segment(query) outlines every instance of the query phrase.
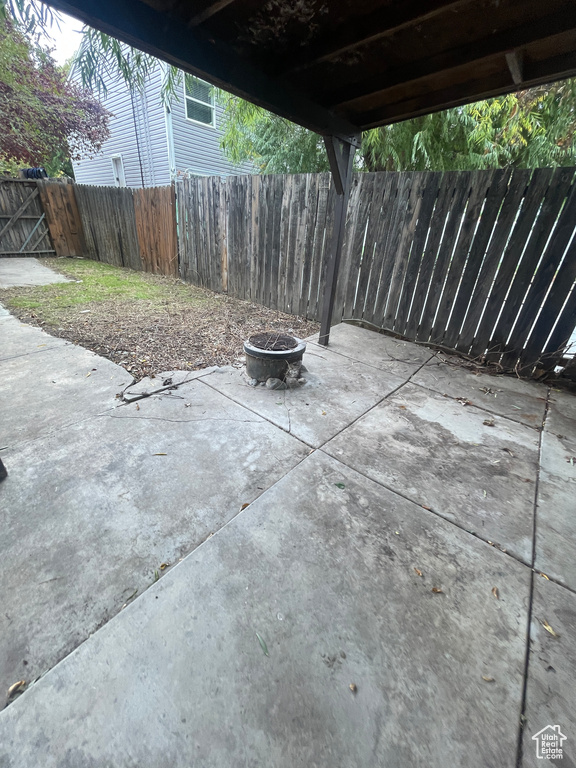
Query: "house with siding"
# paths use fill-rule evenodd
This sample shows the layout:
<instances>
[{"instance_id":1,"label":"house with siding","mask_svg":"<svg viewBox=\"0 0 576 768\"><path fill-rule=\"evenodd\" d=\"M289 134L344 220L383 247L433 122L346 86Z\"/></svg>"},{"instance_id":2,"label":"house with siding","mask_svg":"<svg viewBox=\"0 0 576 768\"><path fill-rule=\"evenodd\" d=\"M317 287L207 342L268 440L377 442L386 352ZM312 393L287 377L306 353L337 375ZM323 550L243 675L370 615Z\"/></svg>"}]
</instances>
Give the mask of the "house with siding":
<instances>
[{"instance_id":1,"label":"house with siding","mask_svg":"<svg viewBox=\"0 0 576 768\"><path fill-rule=\"evenodd\" d=\"M161 65L152 73L142 91L131 91L121 78L107 83L107 96L102 100L104 105L113 115L110 122L110 137L96 157L83 159L74 163L75 181L83 184L112 186L145 187L166 185L185 174L199 176L228 175L251 172L249 168L238 168L226 160L220 148L222 108L215 102L212 86L197 78L183 73L180 98L173 100L169 107L164 104L161 97L161 85L164 72Z\"/></svg>"}]
</instances>

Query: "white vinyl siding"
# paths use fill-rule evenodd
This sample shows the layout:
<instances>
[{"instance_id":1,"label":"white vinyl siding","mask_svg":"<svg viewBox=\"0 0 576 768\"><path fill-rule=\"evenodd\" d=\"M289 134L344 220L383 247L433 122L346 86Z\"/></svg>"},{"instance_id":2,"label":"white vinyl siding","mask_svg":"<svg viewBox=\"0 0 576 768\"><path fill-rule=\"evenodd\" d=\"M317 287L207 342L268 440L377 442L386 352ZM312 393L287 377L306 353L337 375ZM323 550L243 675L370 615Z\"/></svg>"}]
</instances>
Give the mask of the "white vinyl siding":
<instances>
[{"instance_id":1,"label":"white vinyl siding","mask_svg":"<svg viewBox=\"0 0 576 768\"><path fill-rule=\"evenodd\" d=\"M101 101L113 116L110 121L110 137L104 144L101 151L96 157L74 162L74 172L78 183L112 186L116 184L112 162L114 156L122 158L126 184L130 187L157 186L170 184L170 177L164 111L160 96L161 72L157 71L151 77L143 93L136 92L131 94L123 80L119 79L109 84L107 97Z\"/></svg>"},{"instance_id":2,"label":"white vinyl siding","mask_svg":"<svg viewBox=\"0 0 576 768\"><path fill-rule=\"evenodd\" d=\"M221 150L219 125L222 109L217 103L213 103L213 122L216 127L186 118L186 103L191 100L184 95L184 85L179 99L174 98L168 117L161 99L162 70L160 66L151 76L144 92L131 94L123 80L119 79L108 84L108 95L102 102L113 115L110 122L111 137L104 144L101 152L95 158L86 158L74 163L76 182L84 184L116 186L112 157L121 157L127 187L168 185L171 179L168 147L173 148L174 179L181 178L181 174L226 176L254 172L249 166L238 168L225 159ZM196 96L205 97L207 90L195 89Z\"/></svg>"}]
</instances>

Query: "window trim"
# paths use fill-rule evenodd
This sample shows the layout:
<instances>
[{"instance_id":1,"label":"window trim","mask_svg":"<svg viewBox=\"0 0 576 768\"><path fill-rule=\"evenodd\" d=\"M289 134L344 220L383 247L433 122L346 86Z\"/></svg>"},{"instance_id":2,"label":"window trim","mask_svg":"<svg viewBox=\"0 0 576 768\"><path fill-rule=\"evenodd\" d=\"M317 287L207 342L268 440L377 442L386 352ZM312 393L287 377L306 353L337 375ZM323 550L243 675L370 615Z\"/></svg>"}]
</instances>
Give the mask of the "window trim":
<instances>
[{"instance_id":1,"label":"window trim","mask_svg":"<svg viewBox=\"0 0 576 768\"><path fill-rule=\"evenodd\" d=\"M124 164L122 154L114 154L110 156L115 184L116 188L126 188L127 184Z\"/></svg>"},{"instance_id":2,"label":"window trim","mask_svg":"<svg viewBox=\"0 0 576 768\"><path fill-rule=\"evenodd\" d=\"M216 129L216 111L214 95L214 87L209 83L194 75L188 73L184 73L183 83L184 101L184 113L185 119L197 125L209 128ZM211 99L210 103L201 100L188 95L186 91L186 77L193 77L203 83L205 83L211 87ZM212 111L212 123L207 123L188 117L187 108L187 100L189 100L207 107L210 107Z\"/></svg>"}]
</instances>

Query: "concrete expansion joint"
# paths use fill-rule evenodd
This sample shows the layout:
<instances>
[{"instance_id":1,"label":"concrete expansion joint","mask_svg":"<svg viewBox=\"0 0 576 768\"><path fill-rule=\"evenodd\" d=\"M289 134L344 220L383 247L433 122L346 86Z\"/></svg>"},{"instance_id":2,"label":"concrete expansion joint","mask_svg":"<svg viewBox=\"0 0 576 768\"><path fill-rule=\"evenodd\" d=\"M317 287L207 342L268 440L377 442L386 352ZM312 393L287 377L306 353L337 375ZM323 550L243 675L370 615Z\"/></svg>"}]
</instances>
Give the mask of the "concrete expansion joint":
<instances>
[{"instance_id":1,"label":"concrete expansion joint","mask_svg":"<svg viewBox=\"0 0 576 768\"><path fill-rule=\"evenodd\" d=\"M549 387L547 390L543 417L541 426L539 430L537 465L533 507L532 545L531 558L531 570L529 590L529 598L527 614L522 697L517 747L517 755L516 766L521 768L523 761L523 736L526 719L528 678L530 665L530 653L531 647L530 643L534 604L534 578L536 573L541 574L534 568L536 556L537 514L542 455L542 445L545 425L549 409L551 391ZM553 581L558 584L557 580L546 577L549 581Z\"/></svg>"}]
</instances>

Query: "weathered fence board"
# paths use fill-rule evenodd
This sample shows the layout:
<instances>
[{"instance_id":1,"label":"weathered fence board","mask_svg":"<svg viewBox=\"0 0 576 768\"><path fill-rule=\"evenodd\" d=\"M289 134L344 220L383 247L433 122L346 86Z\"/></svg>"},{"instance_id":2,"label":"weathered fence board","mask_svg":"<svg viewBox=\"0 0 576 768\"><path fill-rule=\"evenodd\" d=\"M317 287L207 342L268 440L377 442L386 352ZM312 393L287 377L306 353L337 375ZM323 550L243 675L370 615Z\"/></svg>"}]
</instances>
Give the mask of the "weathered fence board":
<instances>
[{"instance_id":1,"label":"weathered fence board","mask_svg":"<svg viewBox=\"0 0 576 768\"><path fill-rule=\"evenodd\" d=\"M78 185L74 188L83 226L88 257L108 264L142 270L142 264L135 218L133 193L130 188L105 187Z\"/></svg>"},{"instance_id":2,"label":"weathered fence board","mask_svg":"<svg viewBox=\"0 0 576 768\"><path fill-rule=\"evenodd\" d=\"M141 260L144 271L170 276L178 277L178 247L175 210L175 195L173 187L154 187L134 190L134 206L136 229L138 238Z\"/></svg>"},{"instance_id":3,"label":"weathered fence board","mask_svg":"<svg viewBox=\"0 0 576 768\"><path fill-rule=\"evenodd\" d=\"M57 257L68 257L83 256L86 251L82 223L76 199L74 185L70 180L59 181L59 180L44 179L37 181L41 202L46 215L46 220Z\"/></svg>"}]
</instances>

